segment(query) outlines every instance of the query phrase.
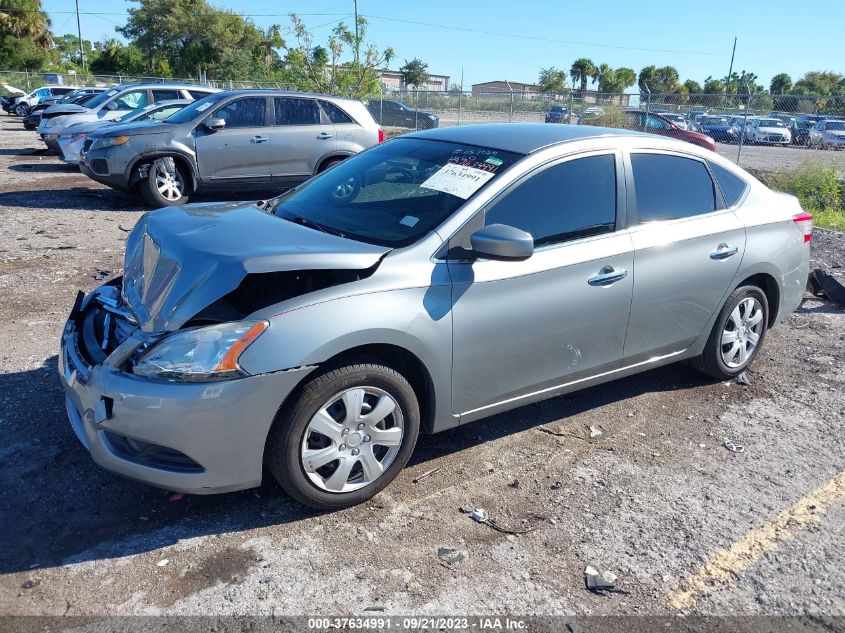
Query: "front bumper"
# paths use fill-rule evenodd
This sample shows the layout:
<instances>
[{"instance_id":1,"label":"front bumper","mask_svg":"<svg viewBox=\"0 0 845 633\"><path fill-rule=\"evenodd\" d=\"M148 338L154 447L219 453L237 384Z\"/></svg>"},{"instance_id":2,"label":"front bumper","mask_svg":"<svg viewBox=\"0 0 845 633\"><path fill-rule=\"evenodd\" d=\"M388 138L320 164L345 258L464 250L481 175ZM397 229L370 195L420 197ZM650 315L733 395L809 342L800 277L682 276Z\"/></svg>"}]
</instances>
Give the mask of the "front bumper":
<instances>
[{"instance_id":1,"label":"front bumper","mask_svg":"<svg viewBox=\"0 0 845 633\"><path fill-rule=\"evenodd\" d=\"M97 464L119 475L169 490L197 494L219 493L257 486L261 483L265 442L278 408L309 370L284 371L225 381L202 383L180 383L143 379L104 363L93 364L87 360L80 311L74 310L63 331L58 366L60 380L66 393L66 409L73 430Z\"/></svg>"}]
</instances>

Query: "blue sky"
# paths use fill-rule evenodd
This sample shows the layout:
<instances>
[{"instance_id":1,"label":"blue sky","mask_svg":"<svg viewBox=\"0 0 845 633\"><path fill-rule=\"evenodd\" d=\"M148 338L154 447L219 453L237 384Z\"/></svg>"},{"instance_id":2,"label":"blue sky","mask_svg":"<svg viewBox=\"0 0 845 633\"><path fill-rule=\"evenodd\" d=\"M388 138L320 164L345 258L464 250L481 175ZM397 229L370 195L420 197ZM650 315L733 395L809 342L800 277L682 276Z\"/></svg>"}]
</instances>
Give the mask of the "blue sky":
<instances>
[{"instance_id":1,"label":"blue sky","mask_svg":"<svg viewBox=\"0 0 845 633\"><path fill-rule=\"evenodd\" d=\"M568 69L573 60L584 55L597 63L632 67L636 71L649 64L676 66L683 80L691 78L702 83L707 76L727 75L734 35L739 37L734 70L755 72L765 86L774 74L787 71L795 80L808 70L831 70L845 74L845 2L828 0L808 11L796 10L796 3L783 0L750 0L746 3L715 0L706 2L609 0L560 2L533 0L404 0L359 0L359 12L370 17L369 38L381 47L392 46L397 54L392 66L399 67L405 59L419 57L429 64L429 73L448 74L457 84L463 68L465 86L489 80L536 81L540 68L551 66ZM325 41L336 21L345 20L352 25L353 0L212 0L212 4L251 16L260 27L276 22L288 28L290 11L308 15L303 18L314 31L317 41ZM81 0L83 37L94 40L115 36L115 23L124 24L128 0ZM76 33L74 0L42 0L57 33Z\"/></svg>"}]
</instances>

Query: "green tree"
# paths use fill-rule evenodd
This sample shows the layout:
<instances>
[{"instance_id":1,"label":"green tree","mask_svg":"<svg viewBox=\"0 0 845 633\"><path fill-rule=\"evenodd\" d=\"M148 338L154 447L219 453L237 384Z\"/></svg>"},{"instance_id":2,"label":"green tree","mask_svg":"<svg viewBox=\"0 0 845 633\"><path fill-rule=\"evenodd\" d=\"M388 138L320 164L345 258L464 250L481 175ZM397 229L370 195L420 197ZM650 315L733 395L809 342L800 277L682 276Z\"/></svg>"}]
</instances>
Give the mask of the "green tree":
<instances>
[{"instance_id":1,"label":"green tree","mask_svg":"<svg viewBox=\"0 0 845 633\"><path fill-rule=\"evenodd\" d=\"M552 66L552 67L541 69L539 74L538 83L543 93L552 94L562 94L569 91L566 84L567 76L565 71Z\"/></svg>"},{"instance_id":2,"label":"green tree","mask_svg":"<svg viewBox=\"0 0 845 633\"><path fill-rule=\"evenodd\" d=\"M569 73L573 83L580 83L580 91L584 93L587 89L587 82L594 76L597 71L597 69L592 60L585 58L579 58L571 65Z\"/></svg>"},{"instance_id":3,"label":"green tree","mask_svg":"<svg viewBox=\"0 0 845 633\"><path fill-rule=\"evenodd\" d=\"M81 61L79 57L79 39L76 35L66 34L54 38L51 54L56 66L67 68L81 68ZM90 41L83 39L83 49L86 61L91 63L96 54L95 49Z\"/></svg>"},{"instance_id":4,"label":"green tree","mask_svg":"<svg viewBox=\"0 0 845 633\"><path fill-rule=\"evenodd\" d=\"M705 94L711 95L716 94L723 94L725 91L725 84L722 80L713 78L712 76L708 76L705 80L702 91Z\"/></svg>"},{"instance_id":5,"label":"green tree","mask_svg":"<svg viewBox=\"0 0 845 633\"><path fill-rule=\"evenodd\" d=\"M629 87L635 84L637 80L637 76L634 70L626 67L622 67L615 69L606 64L602 64L598 66L593 77L593 83L598 83L598 88L600 92L609 93L622 93Z\"/></svg>"},{"instance_id":6,"label":"green tree","mask_svg":"<svg viewBox=\"0 0 845 633\"><path fill-rule=\"evenodd\" d=\"M809 71L800 79L796 81L792 91L795 94L828 96L834 96L845 95L845 79L841 74L830 71Z\"/></svg>"},{"instance_id":7,"label":"green tree","mask_svg":"<svg viewBox=\"0 0 845 633\"><path fill-rule=\"evenodd\" d=\"M41 0L0 0L0 38L10 37L31 40L36 46L46 49L52 45L52 34L50 30L51 25L48 16L42 9Z\"/></svg>"},{"instance_id":8,"label":"green tree","mask_svg":"<svg viewBox=\"0 0 845 633\"><path fill-rule=\"evenodd\" d=\"M638 79L638 84L641 91L655 93L664 93L669 94L677 91L679 87L679 74L676 68L671 66L657 67L653 65L644 68L640 71Z\"/></svg>"},{"instance_id":9,"label":"green tree","mask_svg":"<svg viewBox=\"0 0 845 633\"><path fill-rule=\"evenodd\" d=\"M688 94L693 94L691 95L700 94L703 92L701 84L696 81L691 79L687 79L683 84L686 89Z\"/></svg>"},{"instance_id":10,"label":"green tree","mask_svg":"<svg viewBox=\"0 0 845 633\"><path fill-rule=\"evenodd\" d=\"M428 65L419 58L415 58L410 61L406 60L403 66L399 70L403 77L405 85L412 86L417 89L424 86L428 82L429 76L427 72Z\"/></svg>"},{"instance_id":11,"label":"green tree","mask_svg":"<svg viewBox=\"0 0 845 633\"><path fill-rule=\"evenodd\" d=\"M770 83L770 94L775 95L782 95L787 93L792 89L793 83L791 77L786 73L779 73L773 77Z\"/></svg>"}]
</instances>

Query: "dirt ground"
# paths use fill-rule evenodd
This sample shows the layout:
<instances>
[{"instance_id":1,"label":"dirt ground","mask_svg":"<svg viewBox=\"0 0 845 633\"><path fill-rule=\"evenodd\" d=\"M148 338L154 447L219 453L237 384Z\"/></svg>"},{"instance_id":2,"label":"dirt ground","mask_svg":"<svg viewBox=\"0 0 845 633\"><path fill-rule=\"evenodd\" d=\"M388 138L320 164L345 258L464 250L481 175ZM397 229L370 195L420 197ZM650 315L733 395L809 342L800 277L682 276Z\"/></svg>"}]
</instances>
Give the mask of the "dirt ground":
<instances>
[{"instance_id":1,"label":"dirt ground","mask_svg":"<svg viewBox=\"0 0 845 633\"><path fill-rule=\"evenodd\" d=\"M521 409L421 440L409 467L374 501L342 512L318 514L302 509L268 481L259 489L219 496L172 498L169 493L119 478L95 466L67 423L56 368L58 338L77 289L90 290L120 271L125 237L144 209L139 201L97 185L51 156L39 153L40 142L13 117L0 118L0 535L0 614L481 614L696 614L845 615L845 311L809 295L797 312L772 331L749 375L751 386L708 381L684 365L675 365ZM842 273L845 266L845 235L819 231L813 238L815 264ZM594 594L584 588L586 565L615 572L620 593ZM512 536L471 520L460 507L484 508L503 529L528 532ZM744 453L732 453L722 445L728 438L744 444Z\"/></svg>"}]
</instances>

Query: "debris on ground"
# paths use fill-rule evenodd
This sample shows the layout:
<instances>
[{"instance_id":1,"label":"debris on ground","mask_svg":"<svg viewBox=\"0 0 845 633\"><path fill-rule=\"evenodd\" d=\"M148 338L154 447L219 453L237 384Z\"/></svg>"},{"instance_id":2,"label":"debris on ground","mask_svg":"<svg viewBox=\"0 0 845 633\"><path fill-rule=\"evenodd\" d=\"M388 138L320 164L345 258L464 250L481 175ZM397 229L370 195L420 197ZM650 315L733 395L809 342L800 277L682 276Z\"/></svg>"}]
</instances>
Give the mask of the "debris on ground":
<instances>
[{"instance_id":1,"label":"debris on ground","mask_svg":"<svg viewBox=\"0 0 845 633\"><path fill-rule=\"evenodd\" d=\"M441 562L451 566L465 560L467 556L467 551L459 550L443 547L438 547L437 552L437 557Z\"/></svg>"},{"instance_id":2,"label":"debris on ground","mask_svg":"<svg viewBox=\"0 0 845 633\"><path fill-rule=\"evenodd\" d=\"M131 229L128 229L124 227L120 224L118 224L118 229L125 232L131 232Z\"/></svg>"},{"instance_id":3,"label":"debris on ground","mask_svg":"<svg viewBox=\"0 0 845 633\"><path fill-rule=\"evenodd\" d=\"M92 277L96 280L101 280L105 279L109 276L111 271L105 270L100 270Z\"/></svg>"},{"instance_id":4,"label":"debris on ground","mask_svg":"<svg viewBox=\"0 0 845 633\"><path fill-rule=\"evenodd\" d=\"M464 514L471 514L474 512L474 508L471 506L463 505L465 506L460 506L459 510Z\"/></svg>"},{"instance_id":5,"label":"debris on ground","mask_svg":"<svg viewBox=\"0 0 845 633\"><path fill-rule=\"evenodd\" d=\"M845 306L845 286L834 277L821 269L815 269L809 274L808 283L812 293L816 296L823 296L835 303Z\"/></svg>"},{"instance_id":6,"label":"debris on ground","mask_svg":"<svg viewBox=\"0 0 845 633\"><path fill-rule=\"evenodd\" d=\"M589 426L589 432L590 438L594 438L601 437L604 433L603 429L599 427L593 426Z\"/></svg>"},{"instance_id":7,"label":"debris on ground","mask_svg":"<svg viewBox=\"0 0 845 633\"><path fill-rule=\"evenodd\" d=\"M159 567L163 567L169 564L169 559L161 559L155 564Z\"/></svg>"},{"instance_id":8,"label":"debris on ground","mask_svg":"<svg viewBox=\"0 0 845 633\"><path fill-rule=\"evenodd\" d=\"M486 461L482 464L488 472L491 473L495 472L495 470L494 466L492 462Z\"/></svg>"},{"instance_id":9,"label":"debris on ground","mask_svg":"<svg viewBox=\"0 0 845 633\"><path fill-rule=\"evenodd\" d=\"M30 579L21 584L21 589L28 590L36 587L41 584L40 580L34 579Z\"/></svg>"},{"instance_id":10,"label":"debris on ground","mask_svg":"<svg viewBox=\"0 0 845 633\"><path fill-rule=\"evenodd\" d=\"M429 477L439 471L441 467L437 467L422 474L412 479L412 483L417 483Z\"/></svg>"},{"instance_id":11,"label":"debris on ground","mask_svg":"<svg viewBox=\"0 0 845 633\"><path fill-rule=\"evenodd\" d=\"M735 381L739 384L745 386L751 386L751 383L745 371L736 376Z\"/></svg>"},{"instance_id":12,"label":"debris on ground","mask_svg":"<svg viewBox=\"0 0 845 633\"><path fill-rule=\"evenodd\" d=\"M584 441L589 441L584 437L580 435L563 431L564 432L558 432L543 426L536 427L541 432L558 437L570 437Z\"/></svg>"},{"instance_id":13,"label":"debris on ground","mask_svg":"<svg viewBox=\"0 0 845 633\"><path fill-rule=\"evenodd\" d=\"M515 489L519 489L521 485L519 480L518 479L514 479L511 483L508 484L508 486Z\"/></svg>"},{"instance_id":14,"label":"debris on ground","mask_svg":"<svg viewBox=\"0 0 845 633\"><path fill-rule=\"evenodd\" d=\"M510 529L502 526L490 518L486 510L482 508L477 508L469 514L469 517L476 522L487 525L493 529L504 534L517 536L535 531L539 526L530 526L524 529Z\"/></svg>"},{"instance_id":15,"label":"debris on ground","mask_svg":"<svg viewBox=\"0 0 845 633\"><path fill-rule=\"evenodd\" d=\"M626 594L629 592L615 587L617 576L612 572L606 570L600 571L589 564L584 571L586 588L593 593L600 595L604 593L619 593Z\"/></svg>"},{"instance_id":16,"label":"debris on ground","mask_svg":"<svg viewBox=\"0 0 845 633\"><path fill-rule=\"evenodd\" d=\"M732 440L726 440L723 445L728 451L735 453L744 453L745 449L744 445L736 441Z\"/></svg>"}]
</instances>

